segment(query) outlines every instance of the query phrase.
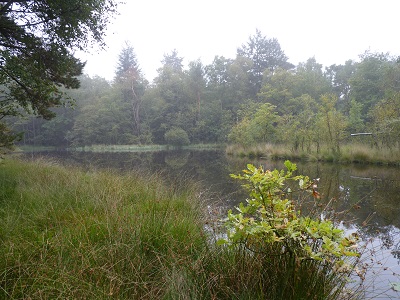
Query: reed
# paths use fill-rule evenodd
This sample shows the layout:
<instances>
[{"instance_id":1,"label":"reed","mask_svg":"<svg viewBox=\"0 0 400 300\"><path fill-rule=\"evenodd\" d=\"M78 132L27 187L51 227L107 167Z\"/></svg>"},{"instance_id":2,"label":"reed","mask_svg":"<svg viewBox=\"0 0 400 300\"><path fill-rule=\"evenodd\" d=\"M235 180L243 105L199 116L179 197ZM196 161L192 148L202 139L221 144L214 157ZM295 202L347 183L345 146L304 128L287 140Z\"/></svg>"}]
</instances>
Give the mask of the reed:
<instances>
[{"instance_id":1,"label":"reed","mask_svg":"<svg viewBox=\"0 0 400 300\"><path fill-rule=\"evenodd\" d=\"M398 148L376 147L372 147L367 145L359 144L347 144L342 147L342 154L341 156L343 161L349 161L355 163L361 163L368 164L366 163L377 164L392 165L396 165L400 166L400 149Z\"/></svg>"}]
</instances>

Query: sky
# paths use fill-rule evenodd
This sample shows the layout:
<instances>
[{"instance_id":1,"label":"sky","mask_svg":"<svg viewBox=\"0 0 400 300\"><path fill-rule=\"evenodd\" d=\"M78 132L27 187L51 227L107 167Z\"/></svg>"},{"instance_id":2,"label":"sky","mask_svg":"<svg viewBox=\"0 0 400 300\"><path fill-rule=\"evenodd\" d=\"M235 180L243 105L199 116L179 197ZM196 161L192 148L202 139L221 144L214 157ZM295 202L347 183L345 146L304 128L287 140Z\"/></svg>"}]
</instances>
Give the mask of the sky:
<instances>
[{"instance_id":1,"label":"sky","mask_svg":"<svg viewBox=\"0 0 400 300\"><path fill-rule=\"evenodd\" d=\"M109 26L105 40L107 46L104 50L90 49L88 53L78 53L78 57L86 62L85 73L91 76L98 75L111 81L114 76L119 54L127 41L133 46L139 64L146 78L150 81L156 76L164 55L176 49L185 66L191 61L199 59L206 65L211 63L216 55L235 59L237 48L248 41L250 36L255 34L257 28L268 38L276 38L291 63L296 65L301 62L305 62L308 58L315 57L317 62L327 66L334 64L343 64L350 59L358 61L359 55L367 51L389 53L393 55L400 55L400 46L398 16L400 9L400 0L272 0L249 0L245 1L229 0L125 0L126 4L120 5L120 15L116 16Z\"/></svg>"}]
</instances>

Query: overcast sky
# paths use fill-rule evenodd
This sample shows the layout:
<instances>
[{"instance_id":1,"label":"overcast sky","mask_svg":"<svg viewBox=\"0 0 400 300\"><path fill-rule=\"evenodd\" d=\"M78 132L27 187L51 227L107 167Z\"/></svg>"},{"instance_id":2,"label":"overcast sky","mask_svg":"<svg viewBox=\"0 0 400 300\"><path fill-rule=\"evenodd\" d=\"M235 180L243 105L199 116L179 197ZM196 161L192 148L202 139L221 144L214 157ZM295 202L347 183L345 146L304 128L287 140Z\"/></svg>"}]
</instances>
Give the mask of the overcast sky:
<instances>
[{"instance_id":1,"label":"overcast sky","mask_svg":"<svg viewBox=\"0 0 400 300\"><path fill-rule=\"evenodd\" d=\"M388 52L394 55L400 55L399 20L400 0L383 0L377 1L365 0L259 0L237 1L233 0L125 0L126 4L120 6L120 13L109 27L106 39L107 49L99 52L94 49L88 54L78 56L87 61L85 72L91 76L98 75L110 80L113 78L119 53L127 40L134 48L139 64L147 79L151 81L156 75L164 55L176 49L180 57L184 57L185 67L189 61L199 59L205 64L211 63L214 57L218 55L234 59L238 47L247 42L250 35L255 35L256 29L269 38L277 38L283 50L288 57L290 62L296 65L314 56L318 62L326 66L333 64L342 64L349 59L358 60L358 56L368 50L380 52Z\"/></svg>"}]
</instances>

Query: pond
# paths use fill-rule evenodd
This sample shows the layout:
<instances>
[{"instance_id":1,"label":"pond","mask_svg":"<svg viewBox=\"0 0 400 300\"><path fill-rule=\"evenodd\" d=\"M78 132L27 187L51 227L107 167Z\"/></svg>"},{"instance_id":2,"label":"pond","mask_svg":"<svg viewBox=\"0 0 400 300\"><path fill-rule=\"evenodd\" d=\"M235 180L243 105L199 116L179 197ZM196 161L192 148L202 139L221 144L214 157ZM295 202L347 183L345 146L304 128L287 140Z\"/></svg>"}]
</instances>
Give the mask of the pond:
<instances>
[{"instance_id":1,"label":"pond","mask_svg":"<svg viewBox=\"0 0 400 300\"><path fill-rule=\"evenodd\" d=\"M326 203L333 199L338 211L349 210L343 227L350 232L356 230L362 238L368 245L365 255L364 262L370 271L366 274L367 293L366 298L378 299L400 299L400 293L390 288L392 283L400 283L400 168L379 166L361 165L344 165L310 162L297 162L299 174L307 175L311 178L320 178L318 190L321 195L321 202ZM111 168L123 171L130 170L138 170L142 172L163 172L166 179L178 182L193 180L200 183L202 187L209 195L208 199L210 207L229 208L246 199L246 193L240 188L240 183L230 178L229 174L238 174L246 167L247 163L252 163L257 166L262 165L267 169L284 169L283 161L278 161L239 159L226 156L224 152L219 150L211 151L183 151L135 152L107 152L103 153L67 151L63 152L36 152L26 153L25 156L34 158L42 156L52 158L64 163L81 166L88 169L95 168Z\"/></svg>"}]
</instances>

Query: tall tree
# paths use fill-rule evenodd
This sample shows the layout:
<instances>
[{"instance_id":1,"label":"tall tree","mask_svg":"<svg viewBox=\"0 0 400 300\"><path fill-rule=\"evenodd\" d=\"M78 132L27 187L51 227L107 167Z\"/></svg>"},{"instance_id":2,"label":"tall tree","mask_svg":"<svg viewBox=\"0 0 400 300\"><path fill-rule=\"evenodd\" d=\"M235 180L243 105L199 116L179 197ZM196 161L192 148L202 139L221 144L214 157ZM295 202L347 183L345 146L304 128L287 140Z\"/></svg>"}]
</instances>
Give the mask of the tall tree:
<instances>
[{"instance_id":1,"label":"tall tree","mask_svg":"<svg viewBox=\"0 0 400 300\"><path fill-rule=\"evenodd\" d=\"M250 81L253 90L253 94L256 95L260 90L262 83L263 73L267 70L273 73L278 68L289 69L295 67L288 62L288 58L285 54L276 38L268 38L262 35L260 30L257 29L255 35L249 37L249 41L240 48L237 49L237 55L251 59L253 62Z\"/></svg>"},{"instance_id":2,"label":"tall tree","mask_svg":"<svg viewBox=\"0 0 400 300\"><path fill-rule=\"evenodd\" d=\"M224 88L228 82L228 73L227 71L229 67L232 63L233 61L232 59L228 59L222 56L215 56L213 61L210 65L206 66L205 70L206 74L205 74L207 81L208 86L213 88L217 88L219 87Z\"/></svg>"},{"instance_id":3,"label":"tall tree","mask_svg":"<svg viewBox=\"0 0 400 300\"><path fill-rule=\"evenodd\" d=\"M239 107L245 100L254 98L251 87L249 84L251 75L252 61L248 58L238 56L229 66L227 71L228 73L228 88L224 102L224 108L229 110L235 114Z\"/></svg>"},{"instance_id":4,"label":"tall tree","mask_svg":"<svg viewBox=\"0 0 400 300\"><path fill-rule=\"evenodd\" d=\"M190 102L195 104L192 110L196 112L196 122L200 121L201 116L202 104L202 96L204 92L205 88L204 67L199 59L198 61L193 61L189 63L189 68L186 72L186 86L188 90L187 93L190 98Z\"/></svg>"},{"instance_id":5,"label":"tall tree","mask_svg":"<svg viewBox=\"0 0 400 300\"><path fill-rule=\"evenodd\" d=\"M169 54L165 54L163 59L162 62L163 66L172 69L172 71L177 72L182 72L183 68L183 63L182 65L183 58L178 56L178 53L176 49L175 49Z\"/></svg>"},{"instance_id":6,"label":"tall tree","mask_svg":"<svg viewBox=\"0 0 400 300\"><path fill-rule=\"evenodd\" d=\"M252 67L252 63L251 59L240 56L237 56L234 60L216 56L211 65L206 66L206 75L208 90L213 96L214 98L220 102L221 108L228 110L233 113L239 108L239 106L243 101L252 97L249 85L249 78Z\"/></svg>"},{"instance_id":7,"label":"tall tree","mask_svg":"<svg viewBox=\"0 0 400 300\"><path fill-rule=\"evenodd\" d=\"M289 113L291 108L288 106L289 100L302 95L297 93L295 88L297 85L297 78L294 72L282 69L277 69L273 75L269 76L266 79L258 95L259 98L266 102L270 103L276 106L276 109L279 114Z\"/></svg>"},{"instance_id":8,"label":"tall tree","mask_svg":"<svg viewBox=\"0 0 400 300\"><path fill-rule=\"evenodd\" d=\"M382 146L386 146L390 148L398 146L396 147L400 150L400 143L399 139L400 133L400 92L397 92L382 100L377 103L370 111L370 115L372 119L372 128L374 135L374 139L376 143L380 142Z\"/></svg>"},{"instance_id":9,"label":"tall tree","mask_svg":"<svg viewBox=\"0 0 400 300\"><path fill-rule=\"evenodd\" d=\"M73 128L67 135L68 140L75 146L91 145L98 144L132 144L138 142L138 137L134 135L133 128L131 108L131 104L122 97L120 87L112 86L105 79L95 78L89 81L85 80L84 87L80 88L81 95L76 96L78 103L78 114L75 118Z\"/></svg>"},{"instance_id":10,"label":"tall tree","mask_svg":"<svg viewBox=\"0 0 400 300\"><path fill-rule=\"evenodd\" d=\"M350 99L350 92L351 88L350 84L350 80L353 76L356 70L356 64L351 60L347 60L344 65L332 65L326 69L326 75L332 84L333 92L336 93L340 100L347 103Z\"/></svg>"},{"instance_id":11,"label":"tall tree","mask_svg":"<svg viewBox=\"0 0 400 300\"><path fill-rule=\"evenodd\" d=\"M386 75L392 62L389 54L379 53L373 53L367 52L360 56L362 61L357 64L355 73L350 80L351 91L350 92L350 97L363 104L363 114L365 117L370 109L381 100L385 98L385 83Z\"/></svg>"},{"instance_id":12,"label":"tall tree","mask_svg":"<svg viewBox=\"0 0 400 300\"><path fill-rule=\"evenodd\" d=\"M303 99L308 99L308 97L303 98L302 95L308 95L313 99L317 101L320 97L322 95L331 91L331 86L329 81L324 74L322 70L322 65L316 62L315 58L311 58L303 63L299 63L295 70L289 70L279 69L269 76L264 78L264 84L258 96L265 101L277 106L278 113L283 114L296 114L296 109L299 105L295 103Z\"/></svg>"},{"instance_id":13,"label":"tall tree","mask_svg":"<svg viewBox=\"0 0 400 300\"><path fill-rule=\"evenodd\" d=\"M296 75L297 79L296 88L296 93L299 97L304 94L308 94L315 99L319 99L322 94L330 93L332 88L329 79L325 75L322 68L322 64L319 64L314 57L308 59L305 63L299 63L296 69Z\"/></svg>"},{"instance_id":14,"label":"tall tree","mask_svg":"<svg viewBox=\"0 0 400 300\"><path fill-rule=\"evenodd\" d=\"M133 133L139 137L141 134L141 125L140 112L143 96L147 82L144 78L139 67L133 47L127 42L125 46L120 52L116 72L115 80L116 86L121 92L126 103L130 103L131 107L132 116L134 131Z\"/></svg>"},{"instance_id":15,"label":"tall tree","mask_svg":"<svg viewBox=\"0 0 400 300\"><path fill-rule=\"evenodd\" d=\"M170 54L165 54L162 63L162 67L158 69L158 75L154 81L156 89L156 94L155 98L161 99L162 105L158 115L152 121L151 127L152 127L155 142L161 143L165 142L164 137L165 133L172 128L180 128L186 130L190 129L193 125L193 121L195 118L195 114L191 109L192 106L188 102L187 90L185 88L185 79L187 75L184 73L182 64L183 58L179 57L177 51L173 50Z\"/></svg>"},{"instance_id":16,"label":"tall tree","mask_svg":"<svg viewBox=\"0 0 400 300\"><path fill-rule=\"evenodd\" d=\"M118 58L117 66L115 74L115 81L120 82L122 82L127 79L130 79L130 74L134 69L137 73L141 73L135 52L133 47L129 42L125 42L125 45L120 52Z\"/></svg>"},{"instance_id":17,"label":"tall tree","mask_svg":"<svg viewBox=\"0 0 400 300\"><path fill-rule=\"evenodd\" d=\"M74 50L84 50L95 43L104 46L103 36L110 18L116 11L118 0L67 0L63 1L49 0L10 0L0 2L0 113L0 120L7 116L21 114L21 109L47 119L54 117L54 113L50 108L63 104L63 93L60 87L73 88L79 87L77 76L81 74L84 64L72 54ZM2 124L0 136L7 136L6 126Z\"/></svg>"}]
</instances>

